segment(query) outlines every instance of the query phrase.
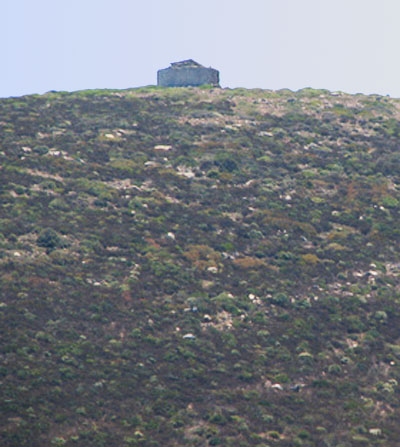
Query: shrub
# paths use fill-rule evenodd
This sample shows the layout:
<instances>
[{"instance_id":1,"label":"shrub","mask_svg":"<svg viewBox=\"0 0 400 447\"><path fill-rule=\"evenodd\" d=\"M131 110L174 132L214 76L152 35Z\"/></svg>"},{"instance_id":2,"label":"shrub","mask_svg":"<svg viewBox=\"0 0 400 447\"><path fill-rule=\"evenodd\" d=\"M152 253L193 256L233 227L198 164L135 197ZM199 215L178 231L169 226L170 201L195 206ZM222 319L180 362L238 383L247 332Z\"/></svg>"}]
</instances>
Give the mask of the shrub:
<instances>
[{"instance_id":1,"label":"shrub","mask_svg":"<svg viewBox=\"0 0 400 447\"><path fill-rule=\"evenodd\" d=\"M394 197L390 196L386 196L382 198L382 203L384 207L391 208L395 208L399 206L399 201Z\"/></svg>"},{"instance_id":2,"label":"shrub","mask_svg":"<svg viewBox=\"0 0 400 447\"><path fill-rule=\"evenodd\" d=\"M340 375L342 371L342 370L341 366L336 364L331 364L333 365L329 365L328 370L329 373L333 375Z\"/></svg>"},{"instance_id":3,"label":"shrub","mask_svg":"<svg viewBox=\"0 0 400 447\"><path fill-rule=\"evenodd\" d=\"M269 438L276 440L280 439L280 435L279 432L275 431L268 431L267 434Z\"/></svg>"},{"instance_id":4,"label":"shrub","mask_svg":"<svg viewBox=\"0 0 400 447\"><path fill-rule=\"evenodd\" d=\"M312 364L314 360L313 355L310 353L305 351L298 354L298 358L302 363L307 364Z\"/></svg>"},{"instance_id":5,"label":"shrub","mask_svg":"<svg viewBox=\"0 0 400 447\"><path fill-rule=\"evenodd\" d=\"M60 446L64 446L67 442L64 438L60 437L56 437L51 440L51 445L58 447Z\"/></svg>"},{"instance_id":6,"label":"shrub","mask_svg":"<svg viewBox=\"0 0 400 447\"><path fill-rule=\"evenodd\" d=\"M311 253L306 254L301 256L301 259L304 264L312 266L318 264L318 262L320 262L319 258L315 255Z\"/></svg>"},{"instance_id":7,"label":"shrub","mask_svg":"<svg viewBox=\"0 0 400 447\"><path fill-rule=\"evenodd\" d=\"M233 260L233 264L237 267L243 269L253 269L261 267L266 267L266 266L265 262L257 258L253 257L245 256L247 257L244 257Z\"/></svg>"},{"instance_id":8,"label":"shrub","mask_svg":"<svg viewBox=\"0 0 400 447\"><path fill-rule=\"evenodd\" d=\"M210 422L215 424L218 425L225 425L227 422L227 418L219 411L209 415L209 418L208 418Z\"/></svg>"},{"instance_id":9,"label":"shrub","mask_svg":"<svg viewBox=\"0 0 400 447\"><path fill-rule=\"evenodd\" d=\"M285 307L289 306L290 302L290 299L287 294L280 292L282 293L278 293L271 298L271 302L276 305L283 307Z\"/></svg>"},{"instance_id":10,"label":"shrub","mask_svg":"<svg viewBox=\"0 0 400 447\"><path fill-rule=\"evenodd\" d=\"M48 153L49 152L49 148L46 146L42 145L38 145L33 148L33 152L39 155L44 155Z\"/></svg>"},{"instance_id":11,"label":"shrub","mask_svg":"<svg viewBox=\"0 0 400 447\"><path fill-rule=\"evenodd\" d=\"M38 246L46 248L50 250L57 248L65 248L69 245L67 241L63 240L57 233L54 229L50 228L46 228L40 232L36 242Z\"/></svg>"}]
</instances>

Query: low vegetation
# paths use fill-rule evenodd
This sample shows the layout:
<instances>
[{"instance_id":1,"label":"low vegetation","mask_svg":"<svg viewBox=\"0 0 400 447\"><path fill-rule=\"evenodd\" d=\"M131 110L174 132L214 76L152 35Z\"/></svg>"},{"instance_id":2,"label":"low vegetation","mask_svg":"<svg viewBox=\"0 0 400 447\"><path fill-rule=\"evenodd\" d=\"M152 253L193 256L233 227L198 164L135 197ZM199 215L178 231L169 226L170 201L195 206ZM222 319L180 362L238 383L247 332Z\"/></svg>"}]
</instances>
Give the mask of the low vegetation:
<instances>
[{"instance_id":1,"label":"low vegetation","mask_svg":"<svg viewBox=\"0 0 400 447\"><path fill-rule=\"evenodd\" d=\"M0 100L0 241L1 395L0 444L5 447L79 446L215 446L298 447L397 446L400 435L399 419L400 345L400 232L398 224L400 212L400 101L386 97L331 93L325 90L279 91L148 87L123 91L59 92Z\"/></svg>"}]
</instances>

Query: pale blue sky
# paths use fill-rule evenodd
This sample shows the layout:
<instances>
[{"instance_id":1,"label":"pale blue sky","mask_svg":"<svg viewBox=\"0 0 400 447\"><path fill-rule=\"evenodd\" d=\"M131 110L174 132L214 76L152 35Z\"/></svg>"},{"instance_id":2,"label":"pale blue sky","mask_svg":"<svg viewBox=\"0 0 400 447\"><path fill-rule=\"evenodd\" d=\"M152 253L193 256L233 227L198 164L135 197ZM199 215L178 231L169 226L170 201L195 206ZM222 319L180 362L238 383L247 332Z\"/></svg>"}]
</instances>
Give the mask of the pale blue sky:
<instances>
[{"instance_id":1,"label":"pale blue sky","mask_svg":"<svg viewBox=\"0 0 400 447\"><path fill-rule=\"evenodd\" d=\"M115 88L120 89L155 84L157 69L169 67L169 63L190 58L220 70L221 86L274 89L286 88L297 90L306 87L340 90L351 93L375 93L400 97L400 0L110 0L0 0L0 40L1 52L0 97L17 96L54 90L71 91L96 88Z\"/></svg>"}]
</instances>

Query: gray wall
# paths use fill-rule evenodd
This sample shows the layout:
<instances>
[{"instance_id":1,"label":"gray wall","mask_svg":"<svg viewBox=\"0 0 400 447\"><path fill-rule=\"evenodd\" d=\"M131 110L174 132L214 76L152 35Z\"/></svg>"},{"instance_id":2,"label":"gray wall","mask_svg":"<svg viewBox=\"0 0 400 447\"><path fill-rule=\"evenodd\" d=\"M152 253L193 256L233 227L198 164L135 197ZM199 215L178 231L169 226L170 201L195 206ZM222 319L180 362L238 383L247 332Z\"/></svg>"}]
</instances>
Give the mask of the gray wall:
<instances>
[{"instance_id":1,"label":"gray wall","mask_svg":"<svg viewBox=\"0 0 400 447\"><path fill-rule=\"evenodd\" d=\"M157 71L157 83L159 86L170 87L198 86L206 84L219 85L219 73L216 69L201 67L189 67L185 68L169 68Z\"/></svg>"}]
</instances>

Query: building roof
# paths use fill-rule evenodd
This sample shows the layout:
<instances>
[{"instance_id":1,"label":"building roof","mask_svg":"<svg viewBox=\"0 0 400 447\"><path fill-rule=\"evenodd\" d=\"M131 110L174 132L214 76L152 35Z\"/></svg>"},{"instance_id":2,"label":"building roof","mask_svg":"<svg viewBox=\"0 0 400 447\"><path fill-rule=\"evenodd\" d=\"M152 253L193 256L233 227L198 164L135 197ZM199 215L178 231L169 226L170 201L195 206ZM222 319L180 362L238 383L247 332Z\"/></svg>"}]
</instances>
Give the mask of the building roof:
<instances>
[{"instance_id":1,"label":"building roof","mask_svg":"<svg viewBox=\"0 0 400 447\"><path fill-rule=\"evenodd\" d=\"M196 68L203 67L202 65L192 59L188 59L183 61L171 63L171 68Z\"/></svg>"}]
</instances>

